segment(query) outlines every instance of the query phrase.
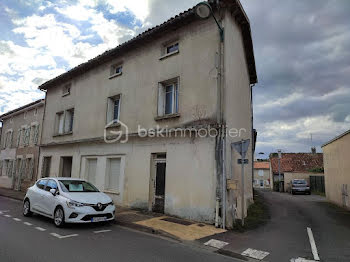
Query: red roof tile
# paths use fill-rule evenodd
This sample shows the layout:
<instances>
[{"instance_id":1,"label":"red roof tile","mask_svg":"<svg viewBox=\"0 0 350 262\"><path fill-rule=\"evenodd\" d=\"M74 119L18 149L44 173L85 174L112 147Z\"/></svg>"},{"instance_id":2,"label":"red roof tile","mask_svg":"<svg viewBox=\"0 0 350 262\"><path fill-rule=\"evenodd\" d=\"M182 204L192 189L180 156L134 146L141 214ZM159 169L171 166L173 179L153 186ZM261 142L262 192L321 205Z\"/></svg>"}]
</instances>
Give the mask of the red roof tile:
<instances>
[{"instance_id":1,"label":"red roof tile","mask_svg":"<svg viewBox=\"0 0 350 262\"><path fill-rule=\"evenodd\" d=\"M311 169L318 168L323 168L323 154L321 153L311 154L313 153L282 153L280 164L281 168L281 173L288 172L310 172ZM273 173L278 173L278 159L277 155L271 155L270 158L271 165Z\"/></svg>"},{"instance_id":2,"label":"red roof tile","mask_svg":"<svg viewBox=\"0 0 350 262\"><path fill-rule=\"evenodd\" d=\"M254 164L254 169L269 169L270 167L270 163L268 162L263 162L255 161Z\"/></svg>"}]
</instances>

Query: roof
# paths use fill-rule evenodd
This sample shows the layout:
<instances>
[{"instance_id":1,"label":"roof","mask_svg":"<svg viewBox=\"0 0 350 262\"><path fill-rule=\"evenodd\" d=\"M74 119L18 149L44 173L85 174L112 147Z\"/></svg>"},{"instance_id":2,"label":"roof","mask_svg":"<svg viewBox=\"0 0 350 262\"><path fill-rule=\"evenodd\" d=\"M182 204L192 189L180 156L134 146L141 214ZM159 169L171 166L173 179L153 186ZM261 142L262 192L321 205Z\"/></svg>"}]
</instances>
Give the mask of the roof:
<instances>
[{"instance_id":1,"label":"roof","mask_svg":"<svg viewBox=\"0 0 350 262\"><path fill-rule=\"evenodd\" d=\"M350 134L350 130L347 131L332 139L321 146L322 147L323 147L331 143L332 143L337 140L349 134Z\"/></svg>"},{"instance_id":2,"label":"roof","mask_svg":"<svg viewBox=\"0 0 350 262\"><path fill-rule=\"evenodd\" d=\"M127 51L131 50L140 45L151 40L152 38L159 37L167 32L171 33L175 29L188 24L193 21L198 20L195 14L194 7L173 17L161 24L149 29L144 32L112 49L111 49L92 59L75 67L68 71L44 83L38 87L41 90L47 90L48 88L62 84L67 81L69 81L74 77L78 76L93 68L109 61L113 59L117 56L123 54ZM217 1L221 7L229 9L231 13L241 28L243 39L245 52L251 84L257 83L257 76L254 56L253 45L249 20L239 0L209 0L210 5L212 6L213 10L217 10L218 6Z\"/></svg>"},{"instance_id":3,"label":"roof","mask_svg":"<svg viewBox=\"0 0 350 262\"><path fill-rule=\"evenodd\" d=\"M41 99L36 101L35 101L31 103L27 104L23 106L8 112L2 115L0 115L0 119L1 121L6 118L10 116L20 112L20 111L25 110L32 107L40 106L44 104L45 99Z\"/></svg>"},{"instance_id":4,"label":"roof","mask_svg":"<svg viewBox=\"0 0 350 262\"><path fill-rule=\"evenodd\" d=\"M254 161L254 169L270 169L270 162L266 162Z\"/></svg>"},{"instance_id":5,"label":"roof","mask_svg":"<svg viewBox=\"0 0 350 262\"><path fill-rule=\"evenodd\" d=\"M281 173L288 172L303 172L308 173L312 169L319 168L323 168L323 153L283 153L280 162L280 167ZM271 155L270 160L273 173L278 173L278 156Z\"/></svg>"},{"instance_id":6,"label":"roof","mask_svg":"<svg viewBox=\"0 0 350 262\"><path fill-rule=\"evenodd\" d=\"M85 180L80 178L64 177L47 177L43 178L39 178L42 179L46 179L44 180L49 179L54 179L59 181L64 180L80 181L85 181Z\"/></svg>"}]
</instances>

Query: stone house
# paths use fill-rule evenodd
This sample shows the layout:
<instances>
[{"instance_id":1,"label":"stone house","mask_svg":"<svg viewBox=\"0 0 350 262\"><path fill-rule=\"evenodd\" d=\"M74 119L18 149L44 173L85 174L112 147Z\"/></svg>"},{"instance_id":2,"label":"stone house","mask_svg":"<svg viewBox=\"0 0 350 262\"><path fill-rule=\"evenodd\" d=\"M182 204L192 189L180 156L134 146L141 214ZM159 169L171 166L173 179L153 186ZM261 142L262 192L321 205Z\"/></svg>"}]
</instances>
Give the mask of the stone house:
<instances>
[{"instance_id":1,"label":"stone house","mask_svg":"<svg viewBox=\"0 0 350 262\"><path fill-rule=\"evenodd\" d=\"M40 135L41 131L44 106L44 100L39 100L6 113L0 116L0 120L2 124L0 163L0 187L11 188L20 191L24 191L35 182L37 175L37 168L39 160L39 153Z\"/></svg>"},{"instance_id":2,"label":"stone house","mask_svg":"<svg viewBox=\"0 0 350 262\"><path fill-rule=\"evenodd\" d=\"M270 162L266 161L254 161L254 176L253 187L255 188L259 188L270 189L271 184L270 181Z\"/></svg>"},{"instance_id":3,"label":"stone house","mask_svg":"<svg viewBox=\"0 0 350 262\"><path fill-rule=\"evenodd\" d=\"M245 138L251 141L246 158L252 163L253 148L252 87L257 81L252 41L249 21L239 1L220 0L209 2L224 31L224 40L220 36L217 25L213 19L200 20L196 15L193 8L174 17L163 23L43 84L39 88L46 92L46 99L39 165L39 177L56 176L67 176L85 178L112 197L116 204L170 214L184 218L213 223L223 219L229 227L236 218L242 217L240 205L240 188L227 190L225 185L226 179L240 180L240 167L235 160L240 157L231 148L230 144ZM244 216L252 199L252 164L245 166L247 174L244 188L245 196Z\"/></svg>"}]
</instances>

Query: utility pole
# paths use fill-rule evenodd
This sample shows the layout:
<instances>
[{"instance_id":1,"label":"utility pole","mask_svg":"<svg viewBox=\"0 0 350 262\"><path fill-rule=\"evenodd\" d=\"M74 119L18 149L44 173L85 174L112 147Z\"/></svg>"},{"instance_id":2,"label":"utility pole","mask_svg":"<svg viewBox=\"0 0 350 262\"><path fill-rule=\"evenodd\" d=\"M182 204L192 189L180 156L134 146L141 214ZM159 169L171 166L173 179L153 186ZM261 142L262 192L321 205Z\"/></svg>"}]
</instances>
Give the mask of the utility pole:
<instances>
[{"instance_id":1,"label":"utility pole","mask_svg":"<svg viewBox=\"0 0 350 262\"><path fill-rule=\"evenodd\" d=\"M279 184L278 189L280 193L281 191L281 172L280 168L281 154L282 153L281 149L279 149L277 150L278 154L278 165L279 181L278 180Z\"/></svg>"}]
</instances>

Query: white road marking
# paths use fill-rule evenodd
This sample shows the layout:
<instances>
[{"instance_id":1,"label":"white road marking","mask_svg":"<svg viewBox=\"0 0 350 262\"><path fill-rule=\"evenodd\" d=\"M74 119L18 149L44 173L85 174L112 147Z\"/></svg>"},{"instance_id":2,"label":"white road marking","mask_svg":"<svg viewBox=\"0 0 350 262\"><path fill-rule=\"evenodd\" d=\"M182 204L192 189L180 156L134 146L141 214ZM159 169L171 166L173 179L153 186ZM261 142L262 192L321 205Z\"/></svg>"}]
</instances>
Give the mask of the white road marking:
<instances>
[{"instance_id":1,"label":"white road marking","mask_svg":"<svg viewBox=\"0 0 350 262\"><path fill-rule=\"evenodd\" d=\"M320 260L317 249L315 241L313 235L311 228L307 227L307 232L308 234L311 247L314 259L314 260L318 261Z\"/></svg>"},{"instance_id":2,"label":"white road marking","mask_svg":"<svg viewBox=\"0 0 350 262\"><path fill-rule=\"evenodd\" d=\"M229 244L229 243L222 241L214 239L212 239L203 244L209 246L219 249L220 249Z\"/></svg>"},{"instance_id":3,"label":"white road marking","mask_svg":"<svg viewBox=\"0 0 350 262\"><path fill-rule=\"evenodd\" d=\"M0 213L4 213L9 212L9 210L0 210Z\"/></svg>"},{"instance_id":4,"label":"white road marking","mask_svg":"<svg viewBox=\"0 0 350 262\"><path fill-rule=\"evenodd\" d=\"M109 232L112 230L102 230L98 231L92 231L96 234L101 233Z\"/></svg>"},{"instance_id":5,"label":"white road marking","mask_svg":"<svg viewBox=\"0 0 350 262\"><path fill-rule=\"evenodd\" d=\"M49 234L55 237L61 239L73 237L78 236L78 234L74 234L63 236L60 235L56 233L51 233Z\"/></svg>"},{"instance_id":6,"label":"white road marking","mask_svg":"<svg viewBox=\"0 0 350 262\"><path fill-rule=\"evenodd\" d=\"M21 219L17 218L13 218L13 220L17 221L21 221Z\"/></svg>"},{"instance_id":7,"label":"white road marking","mask_svg":"<svg viewBox=\"0 0 350 262\"><path fill-rule=\"evenodd\" d=\"M31 226L32 224L28 222L24 222L25 225Z\"/></svg>"},{"instance_id":8,"label":"white road marking","mask_svg":"<svg viewBox=\"0 0 350 262\"><path fill-rule=\"evenodd\" d=\"M7 214L8 215L3 215L6 217L11 217L11 215Z\"/></svg>"},{"instance_id":9,"label":"white road marking","mask_svg":"<svg viewBox=\"0 0 350 262\"><path fill-rule=\"evenodd\" d=\"M308 260L304 258L298 257L300 258L293 258L289 261L292 262L315 262L315 260Z\"/></svg>"},{"instance_id":10,"label":"white road marking","mask_svg":"<svg viewBox=\"0 0 350 262\"><path fill-rule=\"evenodd\" d=\"M262 251L249 248L248 249L241 253L241 255L246 256L259 260L262 260L271 253L263 251Z\"/></svg>"},{"instance_id":11,"label":"white road marking","mask_svg":"<svg viewBox=\"0 0 350 262\"><path fill-rule=\"evenodd\" d=\"M34 228L40 231L45 231L47 230L41 227L36 227Z\"/></svg>"}]
</instances>

